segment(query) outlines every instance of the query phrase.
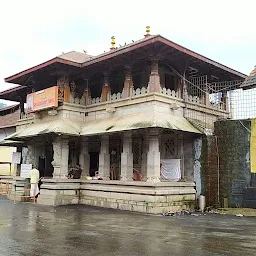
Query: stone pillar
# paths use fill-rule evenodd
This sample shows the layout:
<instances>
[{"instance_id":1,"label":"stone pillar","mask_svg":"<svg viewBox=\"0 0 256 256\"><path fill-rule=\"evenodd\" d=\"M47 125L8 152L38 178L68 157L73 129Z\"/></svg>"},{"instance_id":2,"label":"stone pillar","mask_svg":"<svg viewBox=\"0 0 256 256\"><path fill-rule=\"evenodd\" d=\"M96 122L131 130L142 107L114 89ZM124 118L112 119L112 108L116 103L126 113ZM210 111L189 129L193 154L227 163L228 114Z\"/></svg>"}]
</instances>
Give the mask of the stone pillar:
<instances>
[{"instance_id":1,"label":"stone pillar","mask_svg":"<svg viewBox=\"0 0 256 256\"><path fill-rule=\"evenodd\" d=\"M123 90L122 94L123 98L126 98L131 96L131 90L132 92L131 88L133 87L133 83L132 78L131 68L130 66L126 66L126 70L124 84Z\"/></svg>"},{"instance_id":2,"label":"stone pillar","mask_svg":"<svg viewBox=\"0 0 256 256\"><path fill-rule=\"evenodd\" d=\"M61 175L64 176L68 174L68 167L69 151L69 140L67 138L63 138L62 140L62 144L61 159Z\"/></svg>"},{"instance_id":3,"label":"stone pillar","mask_svg":"<svg viewBox=\"0 0 256 256\"><path fill-rule=\"evenodd\" d=\"M99 174L103 179L104 180L109 180L110 178L110 162L109 145L109 137L108 135L104 135L102 136L101 137L101 147L99 157Z\"/></svg>"},{"instance_id":4,"label":"stone pillar","mask_svg":"<svg viewBox=\"0 0 256 256\"><path fill-rule=\"evenodd\" d=\"M159 131L156 129L151 129L149 136L149 150L147 154L147 181L150 182L159 182L160 180L160 161L159 138Z\"/></svg>"},{"instance_id":5,"label":"stone pillar","mask_svg":"<svg viewBox=\"0 0 256 256\"><path fill-rule=\"evenodd\" d=\"M111 90L109 84L108 78L109 78L107 73L104 73L104 82L103 84L101 97L101 101L104 102L109 100L109 95L111 92Z\"/></svg>"},{"instance_id":6,"label":"stone pillar","mask_svg":"<svg viewBox=\"0 0 256 256\"><path fill-rule=\"evenodd\" d=\"M79 163L81 167L82 171L82 176L88 176L89 174L90 159L89 155L88 144L88 137L83 137L81 143L81 149L79 159Z\"/></svg>"},{"instance_id":7,"label":"stone pillar","mask_svg":"<svg viewBox=\"0 0 256 256\"><path fill-rule=\"evenodd\" d=\"M30 143L32 144L28 144L28 152L26 162L26 164L30 164L35 165L35 149L34 144Z\"/></svg>"},{"instance_id":8,"label":"stone pillar","mask_svg":"<svg viewBox=\"0 0 256 256\"><path fill-rule=\"evenodd\" d=\"M151 71L149 79L149 83L148 86L149 92L160 92L160 87L161 89L160 83L160 79L158 67L158 59L153 59L151 62Z\"/></svg>"},{"instance_id":9,"label":"stone pillar","mask_svg":"<svg viewBox=\"0 0 256 256\"><path fill-rule=\"evenodd\" d=\"M178 135L178 155L181 160L180 161L181 175L181 179L184 179L185 174L183 173L185 173L184 170L185 172L184 167L184 137L183 133L182 133Z\"/></svg>"},{"instance_id":10,"label":"stone pillar","mask_svg":"<svg viewBox=\"0 0 256 256\"><path fill-rule=\"evenodd\" d=\"M68 174L68 164L69 152L69 148L68 139L59 137L57 137L53 142L53 154L54 152L52 164L54 168L53 177L56 178L62 178L66 175Z\"/></svg>"},{"instance_id":11,"label":"stone pillar","mask_svg":"<svg viewBox=\"0 0 256 256\"><path fill-rule=\"evenodd\" d=\"M133 162L132 143L132 132L125 132L123 138L123 150L121 156L121 180L124 181L132 181L133 179Z\"/></svg>"},{"instance_id":12,"label":"stone pillar","mask_svg":"<svg viewBox=\"0 0 256 256\"><path fill-rule=\"evenodd\" d=\"M146 134L143 139L142 150L141 168L142 180L142 181L146 181L147 179L147 155L149 146L148 137Z\"/></svg>"}]
</instances>

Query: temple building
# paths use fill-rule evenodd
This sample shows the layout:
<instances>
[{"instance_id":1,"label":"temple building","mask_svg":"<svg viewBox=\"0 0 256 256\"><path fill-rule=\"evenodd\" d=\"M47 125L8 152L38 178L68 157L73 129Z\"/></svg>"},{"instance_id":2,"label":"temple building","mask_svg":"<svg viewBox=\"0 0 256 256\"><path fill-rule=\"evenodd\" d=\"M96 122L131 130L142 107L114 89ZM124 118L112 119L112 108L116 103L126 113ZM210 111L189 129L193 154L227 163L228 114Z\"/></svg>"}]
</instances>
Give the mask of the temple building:
<instances>
[{"instance_id":1,"label":"temple building","mask_svg":"<svg viewBox=\"0 0 256 256\"><path fill-rule=\"evenodd\" d=\"M201 193L202 181L201 176L202 166L196 164L202 153L202 138L213 132L214 122L221 119L231 118L228 97L228 88L238 88L247 76L241 73L192 51L181 46L159 35L151 35L149 26L143 39L117 47L113 36L110 51L96 56L73 51L65 53L38 65L9 77L4 81L20 85L0 93L0 98L20 102L21 116L16 125L16 132L5 138L11 143L21 143L26 150L22 150L21 165L37 165L43 180L38 204L58 205L69 204L84 204L142 212L155 213L194 207L196 197ZM82 179L67 179L67 173L78 164L82 167ZM97 172L103 180L86 180L88 176L94 177ZM17 172L16 181L20 183L22 179Z\"/></svg>"}]
</instances>

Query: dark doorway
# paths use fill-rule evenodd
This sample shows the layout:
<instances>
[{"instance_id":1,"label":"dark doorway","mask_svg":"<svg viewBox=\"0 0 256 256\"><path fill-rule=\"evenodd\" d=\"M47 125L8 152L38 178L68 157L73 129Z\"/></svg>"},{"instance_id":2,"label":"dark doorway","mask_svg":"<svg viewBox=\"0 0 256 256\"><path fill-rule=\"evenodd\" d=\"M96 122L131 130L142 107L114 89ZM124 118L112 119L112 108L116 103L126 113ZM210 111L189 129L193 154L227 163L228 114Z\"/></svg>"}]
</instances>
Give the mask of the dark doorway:
<instances>
[{"instance_id":1,"label":"dark doorway","mask_svg":"<svg viewBox=\"0 0 256 256\"><path fill-rule=\"evenodd\" d=\"M90 170L89 172L90 176L95 176L95 172L98 171L99 161L99 153L97 152L93 152L89 153L90 155Z\"/></svg>"},{"instance_id":2,"label":"dark doorway","mask_svg":"<svg viewBox=\"0 0 256 256\"><path fill-rule=\"evenodd\" d=\"M52 163L53 159L53 150L52 145L48 145L45 149L46 149L45 152L45 168L44 177L52 177L53 175L53 169L54 169L51 163Z\"/></svg>"},{"instance_id":3,"label":"dark doorway","mask_svg":"<svg viewBox=\"0 0 256 256\"><path fill-rule=\"evenodd\" d=\"M45 175L45 157L39 156L38 168L40 175L40 177L44 177Z\"/></svg>"}]
</instances>

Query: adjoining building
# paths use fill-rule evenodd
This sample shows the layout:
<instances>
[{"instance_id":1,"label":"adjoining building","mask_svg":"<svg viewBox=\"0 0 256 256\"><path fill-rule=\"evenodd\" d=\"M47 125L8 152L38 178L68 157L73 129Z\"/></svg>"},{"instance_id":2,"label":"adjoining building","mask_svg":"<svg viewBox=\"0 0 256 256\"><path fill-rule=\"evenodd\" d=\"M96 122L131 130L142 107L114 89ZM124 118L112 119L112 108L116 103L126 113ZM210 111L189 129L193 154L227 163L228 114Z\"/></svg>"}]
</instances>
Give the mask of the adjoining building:
<instances>
[{"instance_id":1,"label":"adjoining building","mask_svg":"<svg viewBox=\"0 0 256 256\"><path fill-rule=\"evenodd\" d=\"M0 109L0 141L4 140L4 139L12 134L16 131L16 124L17 122L20 118L20 114L19 103L14 105L1 108ZM12 160L13 152L17 151L16 145L13 144L13 140L11 143L12 147L11 145L10 147L8 141L3 141L0 147L0 176L4 175L7 176L11 176L15 174L16 174L17 169L17 165L13 163L12 164ZM18 144L20 144L19 141Z\"/></svg>"},{"instance_id":2,"label":"adjoining building","mask_svg":"<svg viewBox=\"0 0 256 256\"><path fill-rule=\"evenodd\" d=\"M159 35L151 35L148 26L145 38L119 47L115 47L115 38L112 39L110 51L97 56L76 52L65 53L48 61L4 79L9 83L20 84L17 87L0 93L0 98L20 102L22 113L15 133L6 138L15 142L21 141L28 146L28 154L25 163L39 165L40 174L44 177L38 203L55 205L75 203L154 213L194 207L196 195L201 194L201 167L198 163L202 152L201 138L207 134L211 134L216 120L230 118L230 114L227 93L230 88L238 88L247 76L183 47ZM94 176L97 171L103 180L71 180L66 178L69 169L79 163L83 171L82 176ZM143 178L139 181L134 181L134 172L140 173Z\"/></svg>"}]
</instances>

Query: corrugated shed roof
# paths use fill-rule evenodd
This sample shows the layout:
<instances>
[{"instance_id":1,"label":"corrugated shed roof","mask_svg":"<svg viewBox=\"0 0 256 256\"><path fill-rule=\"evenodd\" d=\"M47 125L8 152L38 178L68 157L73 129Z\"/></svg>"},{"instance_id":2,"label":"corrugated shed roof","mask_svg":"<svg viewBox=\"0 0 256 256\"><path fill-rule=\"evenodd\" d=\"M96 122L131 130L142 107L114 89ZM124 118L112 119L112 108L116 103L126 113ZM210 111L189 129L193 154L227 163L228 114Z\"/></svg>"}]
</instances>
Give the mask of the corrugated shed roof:
<instances>
[{"instance_id":1,"label":"corrugated shed roof","mask_svg":"<svg viewBox=\"0 0 256 256\"><path fill-rule=\"evenodd\" d=\"M250 74L245 80L242 84L241 87L241 88L246 89L248 89L256 87L256 65Z\"/></svg>"},{"instance_id":2,"label":"corrugated shed roof","mask_svg":"<svg viewBox=\"0 0 256 256\"><path fill-rule=\"evenodd\" d=\"M26 127L19 130L13 134L5 138L5 140L21 139L31 137L33 137L45 134L50 134L52 133L65 135L78 136L80 135L81 125L73 121L71 121L67 119L63 119L59 120L55 120L46 122L42 122L33 124L28 124Z\"/></svg>"},{"instance_id":3,"label":"corrugated shed roof","mask_svg":"<svg viewBox=\"0 0 256 256\"><path fill-rule=\"evenodd\" d=\"M124 116L115 117L106 119L91 121L87 122L82 128L81 135L95 135L100 134L117 132L131 130L146 128L156 127L174 130L179 130L187 132L197 133L201 134L201 132L182 116L176 116L163 113L149 112L144 113L140 113Z\"/></svg>"},{"instance_id":4,"label":"corrugated shed roof","mask_svg":"<svg viewBox=\"0 0 256 256\"><path fill-rule=\"evenodd\" d=\"M93 57L94 56L88 55L89 54L73 51L71 51L67 53L63 53L63 54L58 56L58 58L59 58L70 61L75 62L80 64L85 62Z\"/></svg>"},{"instance_id":5,"label":"corrugated shed roof","mask_svg":"<svg viewBox=\"0 0 256 256\"><path fill-rule=\"evenodd\" d=\"M16 110L15 112L7 114L2 116L0 114L0 128L11 127L17 126L16 125L17 122L20 118L20 109Z\"/></svg>"},{"instance_id":6,"label":"corrugated shed roof","mask_svg":"<svg viewBox=\"0 0 256 256\"><path fill-rule=\"evenodd\" d=\"M33 137L45 134L49 134L53 133L62 135L81 136L79 135L87 136L118 132L146 128L156 127L174 130L179 130L187 132L196 133L201 134L201 132L182 116L175 116L164 113L155 113L148 112L144 113L140 113L124 116L114 117L100 120L90 121L84 123L71 121L67 119L55 120L42 123L31 124L24 128L5 138L5 140L22 140L26 138Z\"/></svg>"}]
</instances>

